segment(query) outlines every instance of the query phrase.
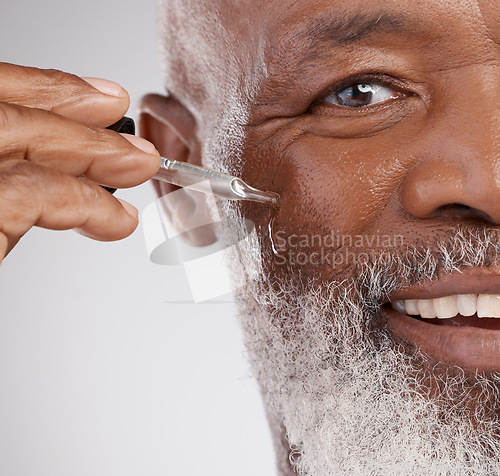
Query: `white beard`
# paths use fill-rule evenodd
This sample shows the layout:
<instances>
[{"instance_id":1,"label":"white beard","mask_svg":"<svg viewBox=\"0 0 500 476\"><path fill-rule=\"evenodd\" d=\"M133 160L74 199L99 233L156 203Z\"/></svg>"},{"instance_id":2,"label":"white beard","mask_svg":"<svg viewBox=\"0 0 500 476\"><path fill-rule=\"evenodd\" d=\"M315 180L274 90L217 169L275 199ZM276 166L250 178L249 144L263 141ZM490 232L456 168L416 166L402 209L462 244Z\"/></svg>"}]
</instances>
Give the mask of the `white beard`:
<instances>
[{"instance_id":1,"label":"white beard","mask_svg":"<svg viewBox=\"0 0 500 476\"><path fill-rule=\"evenodd\" d=\"M301 290L296 286L281 282L269 289L265 277L240 291L241 318L254 373L260 384L268 411L283 423L291 452L290 459L295 470L299 475L322 476L330 475L473 474L493 474L500 470L500 375L467 377L461 369L434 363L416 349L396 345L383 323L377 321L380 298L405 283L436 275L438 269L448 272L467 266L484 266L498 259L500 247L496 230L481 230L474 233L458 228L452 239L428 249L412 249L409 256L392 256L388 272L387 263L376 261L366 265L356 279ZM245 256L244 262L259 261L255 245ZM435 393L429 397L429 378L433 380Z\"/></svg>"}]
</instances>

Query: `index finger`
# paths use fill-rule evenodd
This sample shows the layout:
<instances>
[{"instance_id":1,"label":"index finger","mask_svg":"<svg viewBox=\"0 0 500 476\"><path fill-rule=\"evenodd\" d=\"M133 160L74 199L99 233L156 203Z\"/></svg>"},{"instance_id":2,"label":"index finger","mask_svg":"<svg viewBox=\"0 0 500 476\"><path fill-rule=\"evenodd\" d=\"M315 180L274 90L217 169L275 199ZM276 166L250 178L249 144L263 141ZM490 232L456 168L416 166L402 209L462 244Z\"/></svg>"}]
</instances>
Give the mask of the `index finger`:
<instances>
[{"instance_id":1,"label":"index finger","mask_svg":"<svg viewBox=\"0 0 500 476\"><path fill-rule=\"evenodd\" d=\"M160 168L160 157L153 144L139 137L114 132L109 130L89 127L50 112L0 102L0 130L2 130L0 145L0 171L25 160L77 177L84 175L89 179L101 184L116 188L124 188L138 185L151 178Z\"/></svg>"},{"instance_id":2,"label":"index finger","mask_svg":"<svg viewBox=\"0 0 500 476\"><path fill-rule=\"evenodd\" d=\"M95 127L106 127L118 121L127 111L130 104L128 93L117 83L97 78L89 78L83 79L75 75L56 70L29 67L0 62L0 101L50 111L81 123Z\"/></svg>"}]
</instances>

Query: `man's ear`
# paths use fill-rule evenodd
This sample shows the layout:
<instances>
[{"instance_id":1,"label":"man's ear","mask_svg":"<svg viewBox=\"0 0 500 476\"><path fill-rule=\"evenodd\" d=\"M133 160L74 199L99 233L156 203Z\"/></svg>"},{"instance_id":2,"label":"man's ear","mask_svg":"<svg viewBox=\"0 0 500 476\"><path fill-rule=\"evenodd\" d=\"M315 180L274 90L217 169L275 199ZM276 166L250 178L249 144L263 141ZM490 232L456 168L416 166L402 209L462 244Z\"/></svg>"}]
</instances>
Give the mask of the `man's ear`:
<instances>
[{"instance_id":1,"label":"man's ear","mask_svg":"<svg viewBox=\"0 0 500 476\"><path fill-rule=\"evenodd\" d=\"M162 156L172 160L187 162L201 167L201 148L196 131L197 125L195 119L186 107L174 98L155 94L150 94L143 97L140 104L139 130L141 136L153 143ZM165 211L172 223L192 246L207 246L215 242L217 238L211 225L198 226L207 223L208 212L204 198L200 193L182 193L177 192L174 200L162 202ZM180 188L164 182L153 180L153 185L159 198Z\"/></svg>"}]
</instances>

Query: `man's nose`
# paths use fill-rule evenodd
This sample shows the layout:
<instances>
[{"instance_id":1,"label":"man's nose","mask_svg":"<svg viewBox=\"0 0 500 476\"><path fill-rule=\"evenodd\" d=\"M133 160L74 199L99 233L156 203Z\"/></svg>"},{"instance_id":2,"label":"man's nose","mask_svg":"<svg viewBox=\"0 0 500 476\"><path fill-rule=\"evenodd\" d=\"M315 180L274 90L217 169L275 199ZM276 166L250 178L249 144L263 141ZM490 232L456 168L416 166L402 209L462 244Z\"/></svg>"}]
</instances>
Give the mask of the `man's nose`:
<instances>
[{"instance_id":1,"label":"man's nose","mask_svg":"<svg viewBox=\"0 0 500 476\"><path fill-rule=\"evenodd\" d=\"M406 176L400 190L400 200L406 212L420 219L436 217L477 218L495 225L500 224L500 114L493 102L479 101L466 104L447 119L444 113L443 118L428 131L427 140L423 138L414 166Z\"/></svg>"}]
</instances>

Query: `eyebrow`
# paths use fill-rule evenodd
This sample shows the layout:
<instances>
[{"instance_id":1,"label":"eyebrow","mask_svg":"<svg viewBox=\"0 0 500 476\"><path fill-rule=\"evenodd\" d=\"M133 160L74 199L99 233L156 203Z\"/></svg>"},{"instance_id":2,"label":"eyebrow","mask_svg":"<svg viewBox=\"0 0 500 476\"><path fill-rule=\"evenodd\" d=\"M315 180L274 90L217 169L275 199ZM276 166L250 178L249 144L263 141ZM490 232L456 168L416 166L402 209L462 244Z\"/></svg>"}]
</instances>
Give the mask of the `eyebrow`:
<instances>
[{"instance_id":1,"label":"eyebrow","mask_svg":"<svg viewBox=\"0 0 500 476\"><path fill-rule=\"evenodd\" d=\"M335 18L318 18L312 19L305 31L301 32L300 36L304 39L311 41L313 47L319 43L330 42L335 42L340 45L360 40L377 33L400 33L407 32L411 29L408 20L400 16L392 15L385 13L380 13L375 15L357 14L350 16L339 16Z\"/></svg>"},{"instance_id":2,"label":"eyebrow","mask_svg":"<svg viewBox=\"0 0 500 476\"><path fill-rule=\"evenodd\" d=\"M344 11L325 16L312 17L297 31L292 39L293 44L298 46L295 51L295 57L297 61L294 68L294 72L316 67L316 62L324 56L330 55L332 47L344 47L361 40L374 36L397 34L401 36L418 38L422 35L423 28L415 19L397 12L390 13L381 11L366 13L350 13Z\"/></svg>"},{"instance_id":3,"label":"eyebrow","mask_svg":"<svg viewBox=\"0 0 500 476\"><path fill-rule=\"evenodd\" d=\"M282 89L289 93L289 82L283 81L283 77L292 78L295 82L299 79L306 81L312 73L317 77L318 65L324 58L333 59L332 50L339 49L349 46L358 41L375 36L392 35L396 34L402 38L411 38L421 43L423 34L428 29L422 25L417 17L400 11L392 11L352 12L339 10L317 16L310 16L299 23L295 21L285 25L285 41L279 41L280 47L273 54L268 65L268 69L270 84L269 90L273 90L273 96ZM262 96L267 101L271 100L263 92ZM429 38L429 31L424 38Z\"/></svg>"}]
</instances>

